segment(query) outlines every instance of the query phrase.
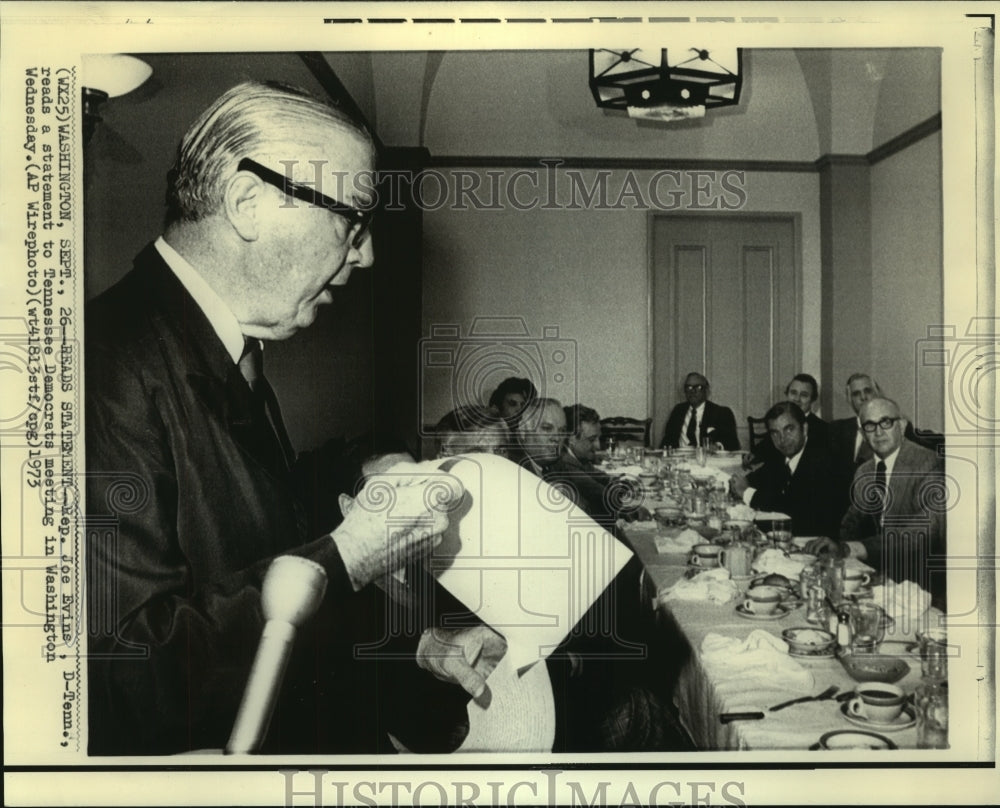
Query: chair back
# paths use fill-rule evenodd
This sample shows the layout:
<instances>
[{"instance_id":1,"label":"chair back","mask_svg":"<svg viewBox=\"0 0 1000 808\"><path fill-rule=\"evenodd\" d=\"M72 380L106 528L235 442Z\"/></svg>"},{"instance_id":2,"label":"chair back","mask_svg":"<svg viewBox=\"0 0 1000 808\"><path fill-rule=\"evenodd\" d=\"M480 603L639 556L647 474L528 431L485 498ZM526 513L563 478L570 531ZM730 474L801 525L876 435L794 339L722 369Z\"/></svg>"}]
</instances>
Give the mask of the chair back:
<instances>
[{"instance_id":1,"label":"chair back","mask_svg":"<svg viewBox=\"0 0 1000 808\"><path fill-rule=\"evenodd\" d=\"M752 454L759 445L768 439L768 431L765 419L747 416L750 450Z\"/></svg>"},{"instance_id":2,"label":"chair back","mask_svg":"<svg viewBox=\"0 0 1000 808\"><path fill-rule=\"evenodd\" d=\"M601 439L602 448L606 448L609 439L614 438L617 442L628 441L639 443L645 447L650 447L652 418L640 419L621 416L615 416L601 419L602 434Z\"/></svg>"}]
</instances>

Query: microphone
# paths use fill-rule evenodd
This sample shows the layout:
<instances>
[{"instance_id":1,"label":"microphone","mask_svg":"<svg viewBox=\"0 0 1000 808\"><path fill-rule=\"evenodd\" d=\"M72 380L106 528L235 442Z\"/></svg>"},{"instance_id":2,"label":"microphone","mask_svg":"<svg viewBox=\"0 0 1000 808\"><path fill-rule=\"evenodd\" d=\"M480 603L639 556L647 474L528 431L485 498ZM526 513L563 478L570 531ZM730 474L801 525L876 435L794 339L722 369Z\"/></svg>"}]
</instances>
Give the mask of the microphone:
<instances>
[{"instance_id":1,"label":"microphone","mask_svg":"<svg viewBox=\"0 0 1000 808\"><path fill-rule=\"evenodd\" d=\"M268 728L298 626L315 613L325 594L327 579L325 571L319 564L299 556L279 556L273 560L265 576L262 589L262 607L266 621L233 729L225 750L225 754L243 754L255 752L263 740Z\"/></svg>"}]
</instances>

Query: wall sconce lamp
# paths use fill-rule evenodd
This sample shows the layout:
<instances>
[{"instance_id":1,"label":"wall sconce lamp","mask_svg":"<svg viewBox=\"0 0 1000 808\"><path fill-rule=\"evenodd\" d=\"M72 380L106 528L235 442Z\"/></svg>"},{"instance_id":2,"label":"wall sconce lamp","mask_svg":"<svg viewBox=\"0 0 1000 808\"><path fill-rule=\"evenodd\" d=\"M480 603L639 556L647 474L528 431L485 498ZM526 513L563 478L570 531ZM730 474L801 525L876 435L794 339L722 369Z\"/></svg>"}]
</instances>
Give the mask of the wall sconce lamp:
<instances>
[{"instance_id":1,"label":"wall sconce lamp","mask_svg":"<svg viewBox=\"0 0 1000 808\"><path fill-rule=\"evenodd\" d=\"M84 145L88 144L100 120L99 107L110 98L123 95L141 86L152 75L152 68L140 59L124 54L89 54L82 57L82 89L84 132Z\"/></svg>"}]
</instances>

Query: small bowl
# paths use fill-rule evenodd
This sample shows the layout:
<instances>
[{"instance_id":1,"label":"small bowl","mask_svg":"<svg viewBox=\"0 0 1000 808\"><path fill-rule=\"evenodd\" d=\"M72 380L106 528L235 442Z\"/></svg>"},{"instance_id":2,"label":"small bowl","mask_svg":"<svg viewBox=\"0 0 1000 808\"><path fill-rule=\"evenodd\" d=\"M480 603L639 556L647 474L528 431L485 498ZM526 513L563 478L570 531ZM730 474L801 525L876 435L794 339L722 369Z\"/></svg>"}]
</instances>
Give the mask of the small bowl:
<instances>
[{"instance_id":1,"label":"small bowl","mask_svg":"<svg viewBox=\"0 0 1000 808\"><path fill-rule=\"evenodd\" d=\"M830 656L836 644L836 638L831 632L818 628L803 626L786 629L782 632L782 639L789 645L789 654L797 656Z\"/></svg>"},{"instance_id":2,"label":"small bowl","mask_svg":"<svg viewBox=\"0 0 1000 808\"><path fill-rule=\"evenodd\" d=\"M656 507L654 510L654 517L657 522L666 527L677 526L683 525L685 521L684 515L679 508L663 507Z\"/></svg>"},{"instance_id":3,"label":"small bowl","mask_svg":"<svg viewBox=\"0 0 1000 808\"><path fill-rule=\"evenodd\" d=\"M711 541L719 535L721 531L717 528L711 527L703 523L695 521L689 522L689 527L696 532L703 538L709 541Z\"/></svg>"},{"instance_id":4,"label":"small bowl","mask_svg":"<svg viewBox=\"0 0 1000 808\"><path fill-rule=\"evenodd\" d=\"M827 750L854 749L885 749L892 750L898 748L891 740L882 735L864 730L837 730L823 734L818 744L818 748Z\"/></svg>"},{"instance_id":5,"label":"small bowl","mask_svg":"<svg viewBox=\"0 0 1000 808\"><path fill-rule=\"evenodd\" d=\"M840 655L840 662L853 680L860 682L878 682L893 684L904 678L910 671L910 666L901 658L878 654L853 654L847 653Z\"/></svg>"}]
</instances>

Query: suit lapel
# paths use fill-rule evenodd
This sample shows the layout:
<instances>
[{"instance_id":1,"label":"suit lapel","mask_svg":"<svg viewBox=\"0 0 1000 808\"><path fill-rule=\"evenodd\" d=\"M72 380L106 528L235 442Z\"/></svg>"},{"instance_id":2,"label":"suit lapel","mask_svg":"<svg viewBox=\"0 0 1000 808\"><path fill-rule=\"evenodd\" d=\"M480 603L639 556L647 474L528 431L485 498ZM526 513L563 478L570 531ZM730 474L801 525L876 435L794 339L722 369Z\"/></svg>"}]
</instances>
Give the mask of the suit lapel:
<instances>
[{"instance_id":1,"label":"suit lapel","mask_svg":"<svg viewBox=\"0 0 1000 808\"><path fill-rule=\"evenodd\" d=\"M253 462L273 476L277 472L271 466L268 440L270 436L262 435L259 423L254 424L251 391L208 319L153 246L149 245L135 260L136 268L144 273L143 282L151 297L151 309L160 313L154 316L164 350L169 352L172 363L182 372L193 397L203 405L221 428Z\"/></svg>"}]
</instances>

